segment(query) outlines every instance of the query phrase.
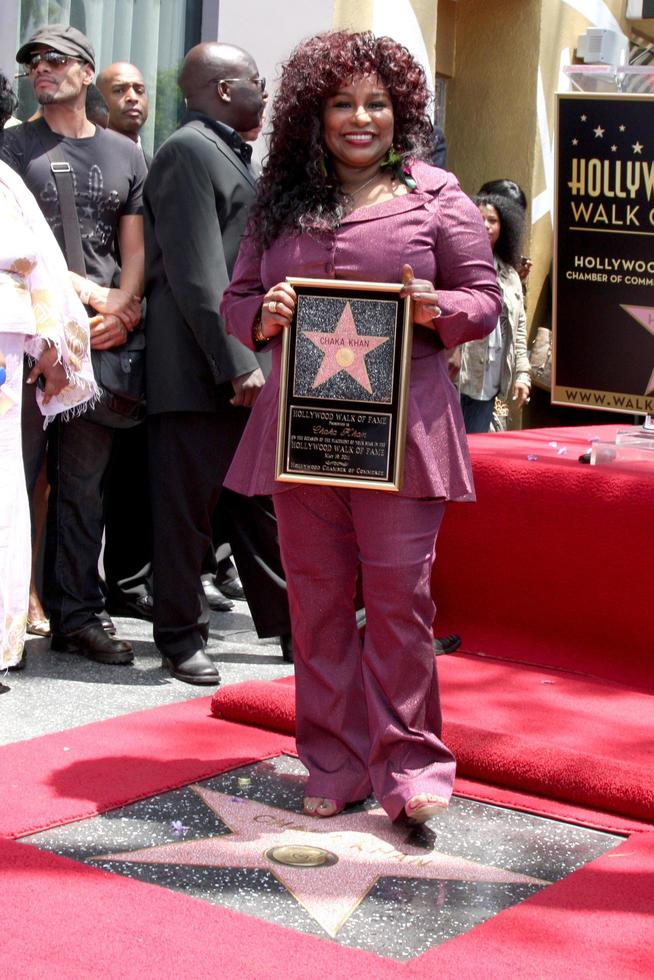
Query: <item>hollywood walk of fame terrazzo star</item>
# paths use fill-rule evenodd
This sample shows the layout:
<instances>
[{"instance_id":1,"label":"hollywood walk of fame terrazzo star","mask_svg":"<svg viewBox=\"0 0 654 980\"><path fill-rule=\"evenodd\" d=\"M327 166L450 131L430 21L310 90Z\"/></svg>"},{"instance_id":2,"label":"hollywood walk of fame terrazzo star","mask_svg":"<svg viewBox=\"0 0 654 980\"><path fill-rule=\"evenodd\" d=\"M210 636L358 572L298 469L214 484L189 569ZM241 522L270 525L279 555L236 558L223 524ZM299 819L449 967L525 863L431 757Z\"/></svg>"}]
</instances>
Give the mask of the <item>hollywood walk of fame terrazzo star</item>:
<instances>
[{"instance_id":1,"label":"hollywood walk of fame terrazzo star","mask_svg":"<svg viewBox=\"0 0 654 980\"><path fill-rule=\"evenodd\" d=\"M341 371L344 370L366 390L372 394L372 390L365 362L365 355L388 341L389 337L377 337L358 333L349 301L348 300L333 332L303 330L303 335L313 343L323 354L323 359L313 384L314 389Z\"/></svg>"},{"instance_id":2,"label":"hollywood walk of fame terrazzo star","mask_svg":"<svg viewBox=\"0 0 654 980\"><path fill-rule=\"evenodd\" d=\"M156 846L139 850L96 856L93 861L264 869L271 873L331 937L335 936L379 878L387 876L421 879L533 884L544 886L549 882L411 844L407 827L391 824L381 808L341 815L324 821L258 802L227 795L195 785L193 789L233 834ZM270 856L270 852L279 847L322 848L332 858L320 867L281 866Z\"/></svg>"}]
</instances>

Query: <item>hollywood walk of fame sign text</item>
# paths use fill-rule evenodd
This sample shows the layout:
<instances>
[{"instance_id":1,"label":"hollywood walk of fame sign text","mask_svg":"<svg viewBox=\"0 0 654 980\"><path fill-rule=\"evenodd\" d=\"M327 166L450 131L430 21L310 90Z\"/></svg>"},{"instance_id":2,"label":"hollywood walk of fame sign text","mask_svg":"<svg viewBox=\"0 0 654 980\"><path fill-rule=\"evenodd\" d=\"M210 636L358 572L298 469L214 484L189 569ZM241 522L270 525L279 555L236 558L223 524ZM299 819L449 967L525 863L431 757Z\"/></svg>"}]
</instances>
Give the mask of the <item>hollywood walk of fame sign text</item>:
<instances>
[{"instance_id":1,"label":"hollywood walk of fame sign text","mask_svg":"<svg viewBox=\"0 0 654 980\"><path fill-rule=\"evenodd\" d=\"M553 403L635 414L654 413L654 184L654 95L569 93L558 97L557 193L555 206L554 331L552 399Z\"/></svg>"},{"instance_id":2,"label":"hollywood walk of fame sign text","mask_svg":"<svg viewBox=\"0 0 654 980\"><path fill-rule=\"evenodd\" d=\"M298 296L296 315L290 328L284 332L280 394L276 479L280 480L392 490L400 489L402 480L411 343L411 303L399 296L401 285L393 284L288 278Z\"/></svg>"}]
</instances>

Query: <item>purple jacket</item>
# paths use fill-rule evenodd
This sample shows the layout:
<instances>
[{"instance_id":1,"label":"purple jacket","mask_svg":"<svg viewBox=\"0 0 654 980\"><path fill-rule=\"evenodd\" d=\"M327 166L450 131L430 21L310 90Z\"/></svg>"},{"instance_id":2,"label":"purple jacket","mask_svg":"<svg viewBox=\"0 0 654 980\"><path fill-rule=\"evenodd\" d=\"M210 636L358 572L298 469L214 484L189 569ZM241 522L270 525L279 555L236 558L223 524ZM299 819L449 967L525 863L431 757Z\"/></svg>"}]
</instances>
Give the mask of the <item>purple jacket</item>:
<instances>
[{"instance_id":1,"label":"purple jacket","mask_svg":"<svg viewBox=\"0 0 654 980\"><path fill-rule=\"evenodd\" d=\"M401 197L350 213L334 231L314 237L307 234L280 237L262 254L245 238L231 280L220 309L228 331L252 349L252 325L266 291L288 275L400 283L402 264L410 263L416 277L435 282L442 314L438 321L438 333L446 348L487 335L495 325L502 306L491 251L478 209L462 191L453 175L417 162L412 169L418 190ZM474 500L472 476L458 393L447 375L447 351L439 349L432 332L416 326L413 339L404 478L401 496ZM268 494L289 489L293 484L274 481L281 345L279 336L271 342L273 369L258 398L224 484L245 495Z\"/></svg>"}]
</instances>

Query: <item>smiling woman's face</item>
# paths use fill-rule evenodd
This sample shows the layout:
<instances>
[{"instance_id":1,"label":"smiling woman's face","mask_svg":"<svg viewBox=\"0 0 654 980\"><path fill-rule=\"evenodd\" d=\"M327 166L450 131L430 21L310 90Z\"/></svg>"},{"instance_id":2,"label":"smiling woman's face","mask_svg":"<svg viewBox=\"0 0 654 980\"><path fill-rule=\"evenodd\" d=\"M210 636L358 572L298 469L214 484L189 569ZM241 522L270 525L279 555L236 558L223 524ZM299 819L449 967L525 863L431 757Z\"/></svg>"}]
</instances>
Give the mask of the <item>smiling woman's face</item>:
<instances>
[{"instance_id":1,"label":"smiling woman's face","mask_svg":"<svg viewBox=\"0 0 654 980\"><path fill-rule=\"evenodd\" d=\"M363 76L341 86L338 91L326 99L323 111L323 138L325 147L331 155L338 171L338 165L347 168L363 169L369 167L384 158L393 141L394 119L392 103L388 89L376 76Z\"/></svg>"}]
</instances>

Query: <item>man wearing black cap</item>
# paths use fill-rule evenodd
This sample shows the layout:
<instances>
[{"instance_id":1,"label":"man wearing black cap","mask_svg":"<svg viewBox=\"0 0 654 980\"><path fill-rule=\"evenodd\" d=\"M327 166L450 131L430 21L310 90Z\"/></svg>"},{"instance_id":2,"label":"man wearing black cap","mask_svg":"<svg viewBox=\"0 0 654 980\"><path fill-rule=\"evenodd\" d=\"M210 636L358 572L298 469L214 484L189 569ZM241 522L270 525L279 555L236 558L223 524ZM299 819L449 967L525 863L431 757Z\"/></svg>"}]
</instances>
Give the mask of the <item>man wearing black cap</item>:
<instances>
[{"instance_id":1,"label":"man wearing black cap","mask_svg":"<svg viewBox=\"0 0 654 980\"><path fill-rule=\"evenodd\" d=\"M71 168L75 208L81 234L84 272L70 274L78 294L91 313L91 345L97 352L123 346L140 320L144 257L143 244L142 189L146 174L142 152L133 142L94 125L86 116L85 93L93 78L95 63L94 49L86 36L71 26L49 25L38 30L18 51L16 60L26 66L44 117L4 133L0 156L19 173L36 198L61 247L66 253L58 189L50 163ZM102 623L103 603L98 568L103 528L102 486L115 431L85 415L48 429L48 471L51 487L46 550L44 593L53 628L52 649L62 652L76 652L101 663L126 664L133 660L131 644L115 639L111 622ZM46 444L40 425L26 418L23 427L24 451L30 492L39 470Z\"/></svg>"}]
</instances>

